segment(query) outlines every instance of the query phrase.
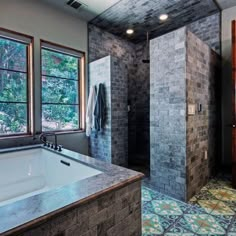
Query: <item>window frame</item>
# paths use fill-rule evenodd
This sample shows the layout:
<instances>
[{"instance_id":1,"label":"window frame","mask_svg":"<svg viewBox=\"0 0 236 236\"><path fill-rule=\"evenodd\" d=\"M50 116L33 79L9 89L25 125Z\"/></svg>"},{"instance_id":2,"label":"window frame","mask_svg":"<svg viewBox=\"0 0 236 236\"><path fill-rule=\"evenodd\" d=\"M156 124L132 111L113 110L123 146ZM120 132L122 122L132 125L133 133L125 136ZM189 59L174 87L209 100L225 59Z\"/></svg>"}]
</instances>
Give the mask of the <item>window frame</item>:
<instances>
[{"instance_id":1,"label":"window frame","mask_svg":"<svg viewBox=\"0 0 236 236\"><path fill-rule=\"evenodd\" d=\"M0 139L16 138L29 137L34 135L35 129L35 112L33 104L34 104L34 37L26 34L21 33L0 27L0 38L13 41L18 43L22 43L26 45L27 45L26 54L26 72L21 72L16 70L8 69L4 70L7 71L18 73L25 73L26 77L26 81L27 85L26 89L27 97L26 105L27 109L27 123L26 132L22 133L3 134L0 134Z\"/></svg>"},{"instance_id":2,"label":"window frame","mask_svg":"<svg viewBox=\"0 0 236 236\"><path fill-rule=\"evenodd\" d=\"M57 134L66 134L80 132L84 132L85 130L85 93L86 89L85 84L85 52L69 47L52 42L46 40L40 39L40 131L45 133L49 132L53 132ZM42 74L42 51L45 47L48 51L56 52L71 56L75 56L77 54L82 56L78 56L79 63L78 78L78 100L79 98L78 105L78 116L79 122L78 126L80 126L76 129L58 130L47 131L43 131L42 118L42 112L43 112L42 108L43 104L42 99L42 76L46 76ZM60 78L55 76L54 78ZM69 52L73 52L76 54L71 53ZM47 47L45 46L43 45L47 45Z\"/></svg>"}]
</instances>

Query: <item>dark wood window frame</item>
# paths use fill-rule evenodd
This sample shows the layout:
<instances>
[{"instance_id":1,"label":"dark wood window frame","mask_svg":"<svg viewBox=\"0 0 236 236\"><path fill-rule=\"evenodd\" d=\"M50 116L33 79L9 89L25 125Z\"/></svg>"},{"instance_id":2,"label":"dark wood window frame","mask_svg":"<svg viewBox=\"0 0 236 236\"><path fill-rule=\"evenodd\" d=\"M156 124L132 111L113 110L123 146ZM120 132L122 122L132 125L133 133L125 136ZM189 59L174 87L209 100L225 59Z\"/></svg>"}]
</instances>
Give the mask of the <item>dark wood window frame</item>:
<instances>
[{"instance_id":1,"label":"dark wood window frame","mask_svg":"<svg viewBox=\"0 0 236 236\"><path fill-rule=\"evenodd\" d=\"M35 131L34 120L35 122L34 115L34 82L33 78L34 66L34 37L14 31L0 27L0 37L3 38L20 43L26 44L27 46L27 59L26 57L27 63L27 67L25 72L9 69L0 68L3 70L14 72L25 73L26 75L27 91L27 102L23 103L27 105L27 132L23 133L19 133L7 134L0 135L0 139L13 138L20 138L29 136L33 136L33 135ZM20 105L20 102L5 102L8 103L19 103Z\"/></svg>"},{"instance_id":2,"label":"dark wood window frame","mask_svg":"<svg viewBox=\"0 0 236 236\"><path fill-rule=\"evenodd\" d=\"M43 45L48 45L46 50L50 50L54 52L58 52L66 55L73 56L73 54L77 54L82 56L79 57L79 62L80 62L79 66L78 83L78 95L79 103L78 107L79 125L78 129L59 130L55 130L51 131L54 132L58 134L63 134L79 132L84 132L85 130L85 98L86 94L85 73L85 52L80 51L76 49L72 48L52 42L41 39L40 42L40 91L41 89L40 96L40 115L41 113L40 120L40 126L41 132L52 132L50 131L42 131L42 105L45 103L42 103L42 77L45 76L49 77L60 78L57 76L52 76L44 75L42 72L42 50L46 47ZM60 77L61 79L66 79L64 78ZM49 103L52 104L54 103Z\"/></svg>"}]
</instances>

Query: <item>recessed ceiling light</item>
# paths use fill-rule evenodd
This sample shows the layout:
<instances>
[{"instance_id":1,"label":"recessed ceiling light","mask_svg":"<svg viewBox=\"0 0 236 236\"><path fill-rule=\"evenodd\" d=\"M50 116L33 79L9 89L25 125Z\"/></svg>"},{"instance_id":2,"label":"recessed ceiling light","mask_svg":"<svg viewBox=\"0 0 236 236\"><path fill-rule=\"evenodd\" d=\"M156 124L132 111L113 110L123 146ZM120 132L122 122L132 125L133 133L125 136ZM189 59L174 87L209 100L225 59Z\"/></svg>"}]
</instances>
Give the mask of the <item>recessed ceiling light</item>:
<instances>
[{"instance_id":1,"label":"recessed ceiling light","mask_svg":"<svg viewBox=\"0 0 236 236\"><path fill-rule=\"evenodd\" d=\"M132 29L127 29L126 32L128 35L132 35L134 32L134 30Z\"/></svg>"},{"instance_id":2,"label":"recessed ceiling light","mask_svg":"<svg viewBox=\"0 0 236 236\"><path fill-rule=\"evenodd\" d=\"M168 15L166 14L161 14L159 17L160 20L163 21L167 20L168 19Z\"/></svg>"}]
</instances>

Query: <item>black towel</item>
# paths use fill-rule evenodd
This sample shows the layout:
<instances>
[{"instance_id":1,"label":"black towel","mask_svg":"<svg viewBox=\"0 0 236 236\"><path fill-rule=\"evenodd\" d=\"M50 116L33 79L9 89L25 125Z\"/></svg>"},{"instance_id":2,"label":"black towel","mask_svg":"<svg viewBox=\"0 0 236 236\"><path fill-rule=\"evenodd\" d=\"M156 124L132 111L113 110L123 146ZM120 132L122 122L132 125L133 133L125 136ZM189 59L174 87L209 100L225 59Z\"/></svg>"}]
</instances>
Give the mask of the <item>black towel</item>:
<instances>
[{"instance_id":1,"label":"black towel","mask_svg":"<svg viewBox=\"0 0 236 236\"><path fill-rule=\"evenodd\" d=\"M100 131L104 128L105 118L106 107L105 102L105 90L104 85L100 83L99 85L97 97L94 111L95 123L95 127L94 127L96 132Z\"/></svg>"}]
</instances>

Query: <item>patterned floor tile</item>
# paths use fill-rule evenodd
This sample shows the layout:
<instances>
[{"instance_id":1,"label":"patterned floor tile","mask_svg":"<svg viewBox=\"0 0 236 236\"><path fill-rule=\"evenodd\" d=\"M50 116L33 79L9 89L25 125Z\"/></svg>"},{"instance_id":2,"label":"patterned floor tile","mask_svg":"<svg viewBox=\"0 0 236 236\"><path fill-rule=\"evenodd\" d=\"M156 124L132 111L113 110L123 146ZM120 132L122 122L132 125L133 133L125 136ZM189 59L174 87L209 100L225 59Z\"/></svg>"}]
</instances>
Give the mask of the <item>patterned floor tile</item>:
<instances>
[{"instance_id":1,"label":"patterned floor tile","mask_svg":"<svg viewBox=\"0 0 236 236\"><path fill-rule=\"evenodd\" d=\"M147 214L150 213L156 214L151 203L152 202L142 202L142 210L143 214Z\"/></svg>"},{"instance_id":2,"label":"patterned floor tile","mask_svg":"<svg viewBox=\"0 0 236 236\"><path fill-rule=\"evenodd\" d=\"M213 210L211 213L211 215L216 215L214 216L223 215L234 216L235 212L228 206L223 202L219 201L217 205Z\"/></svg>"},{"instance_id":3,"label":"patterned floor tile","mask_svg":"<svg viewBox=\"0 0 236 236\"><path fill-rule=\"evenodd\" d=\"M221 227L225 229L225 231L228 231L229 228L232 224L234 217L235 216L231 216L225 215L226 216L221 215L219 216L213 216L219 224Z\"/></svg>"},{"instance_id":4,"label":"patterned floor tile","mask_svg":"<svg viewBox=\"0 0 236 236\"><path fill-rule=\"evenodd\" d=\"M191 207L187 209L184 213L185 214L206 214L207 212L203 209L205 208L203 208L199 205L191 205Z\"/></svg>"},{"instance_id":5,"label":"patterned floor tile","mask_svg":"<svg viewBox=\"0 0 236 236\"><path fill-rule=\"evenodd\" d=\"M224 201L226 202L222 201L220 202L222 202L226 205L233 211L234 211L235 215L236 213L236 202L234 201Z\"/></svg>"},{"instance_id":6,"label":"patterned floor tile","mask_svg":"<svg viewBox=\"0 0 236 236\"><path fill-rule=\"evenodd\" d=\"M201 224L200 227L200 228L197 232L197 234L204 235L226 235L226 230L223 228L221 226L218 222L217 219L209 215L205 214L203 215L198 215L196 221Z\"/></svg>"},{"instance_id":7,"label":"patterned floor tile","mask_svg":"<svg viewBox=\"0 0 236 236\"><path fill-rule=\"evenodd\" d=\"M150 203L152 203L153 209L156 214L164 216L169 215L176 215L178 216L183 214L183 212L180 207L178 203L176 201L170 200L154 200Z\"/></svg>"},{"instance_id":8,"label":"patterned floor tile","mask_svg":"<svg viewBox=\"0 0 236 236\"><path fill-rule=\"evenodd\" d=\"M171 200L171 198L167 196L156 191L149 190L150 194L152 198L152 200L168 200L166 199Z\"/></svg>"},{"instance_id":9,"label":"patterned floor tile","mask_svg":"<svg viewBox=\"0 0 236 236\"><path fill-rule=\"evenodd\" d=\"M171 227L166 231L164 235L171 236L176 236L174 235L179 236L183 235L186 236L194 236L195 234L189 230L188 230L181 225L181 223L177 223Z\"/></svg>"},{"instance_id":10,"label":"patterned floor tile","mask_svg":"<svg viewBox=\"0 0 236 236\"><path fill-rule=\"evenodd\" d=\"M195 196L196 199L199 200L217 200L217 198L211 193L211 189L207 190L202 190L197 194Z\"/></svg>"},{"instance_id":11,"label":"patterned floor tile","mask_svg":"<svg viewBox=\"0 0 236 236\"><path fill-rule=\"evenodd\" d=\"M189 234L188 232L184 233L168 233L168 232L163 235L168 236L192 236L196 235L190 232Z\"/></svg>"},{"instance_id":12,"label":"patterned floor tile","mask_svg":"<svg viewBox=\"0 0 236 236\"><path fill-rule=\"evenodd\" d=\"M152 199L150 192L147 188L143 188L142 191L142 202L151 201Z\"/></svg>"},{"instance_id":13,"label":"patterned floor tile","mask_svg":"<svg viewBox=\"0 0 236 236\"><path fill-rule=\"evenodd\" d=\"M211 213L217 206L219 202L218 200L199 200L198 202L201 207L208 213Z\"/></svg>"},{"instance_id":14,"label":"patterned floor tile","mask_svg":"<svg viewBox=\"0 0 236 236\"><path fill-rule=\"evenodd\" d=\"M150 187L144 186L142 192L142 203L143 225L143 236L165 235L170 236L195 236L199 235L204 236L212 236L223 235L236 236L236 190L232 189L229 179L223 180L223 181L220 178L212 180L195 196L186 204L158 192Z\"/></svg>"},{"instance_id":15,"label":"patterned floor tile","mask_svg":"<svg viewBox=\"0 0 236 236\"><path fill-rule=\"evenodd\" d=\"M229 232L234 233L236 233L236 219L235 217L232 221L232 222L229 228Z\"/></svg>"},{"instance_id":16,"label":"patterned floor tile","mask_svg":"<svg viewBox=\"0 0 236 236\"><path fill-rule=\"evenodd\" d=\"M198 204L197 203L198 200L195 196L191 198L188 203L192 205Z\"/></svg>"},{"instance_id":17,"label":"patterned floor tile","mask_svg":"<svg viewBox=\"0 0 236 236\"><path fill-rule=\"evenodd\" d=\"M158 235L162 235L164 232L164 230L161 224L161 222L158 216L154 214L143 214L142 225L142 231L143 235L147 235L151 234Z\"/></svg>"},{"instance_id":18,"label":"patterned floor tile","mask_svg":"<svg viewBox=\"0 0 236 236\"><path fill-rule=\"evenodd\" d=\"M197 233L201 226L203 222L202 217L206 215L204 214L185 214L181 220L179 222L183 225L181 226L195 233Z\"/></svg>"},{"instance_id":19,"label":"patterned floor tile","mask_svg":"<svg viewBox=\"0 0 236 236\"><path fill-rule=\"evenodd\" d=\"M236 195L233 191L226 189L210 189L209 191L218 199L224 201L236 201Z\"/></svg>"}]
</instances>

